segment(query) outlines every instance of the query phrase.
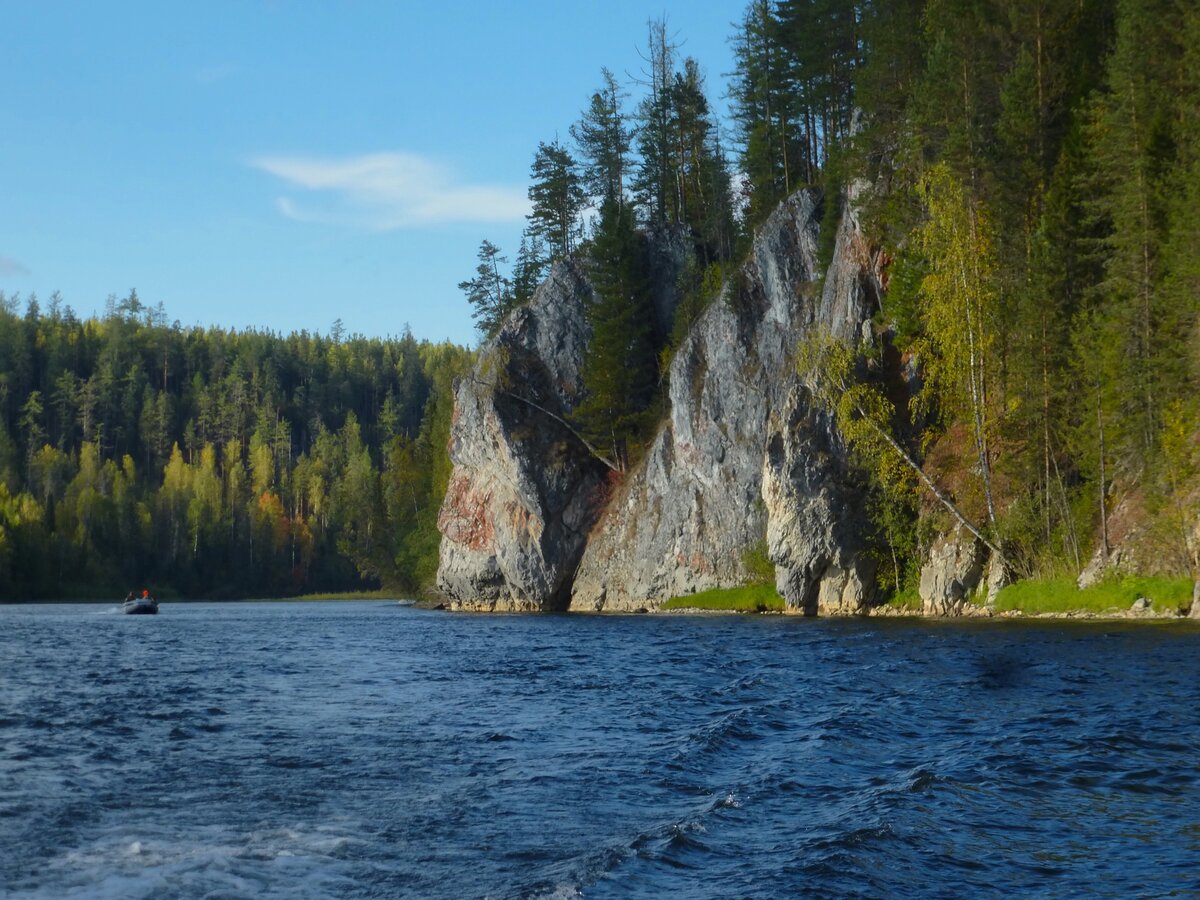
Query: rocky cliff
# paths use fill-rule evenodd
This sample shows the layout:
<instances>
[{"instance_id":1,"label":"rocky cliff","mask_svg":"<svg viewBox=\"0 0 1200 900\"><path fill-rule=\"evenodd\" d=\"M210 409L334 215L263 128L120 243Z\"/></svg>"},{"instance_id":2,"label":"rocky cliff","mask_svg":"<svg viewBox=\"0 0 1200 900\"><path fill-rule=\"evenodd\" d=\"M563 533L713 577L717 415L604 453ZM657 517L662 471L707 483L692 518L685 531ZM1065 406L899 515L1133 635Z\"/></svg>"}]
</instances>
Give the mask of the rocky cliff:
<instances>
[{"instance_id":1,"label":"rocky cliff","mask_svg":"<svg viewBox=\"0 0 1200 900\"><path fill-rule=\"evenodd\" d=\"M863 278L868 257L857 242L853 217L846 218L824 292L819 289L816 254L818 195L802 191L780 206L757 234L749 260L695 325L670 363L670 414L642 463L616 493L583 555L572 594L572 607L595 609L652 608L670 597L745 582L744 554L764 542L777 573L777 586L790 607L816 613L818 608L858 609L869 596L872 573L868 559L858 553L863 521L858 494L845 485L841 448L826 416L812 410L794 367L795 347L815 324L845 336L858 334L875 298Z\"/></svg>"},{"instance_id":2,"label":"rocky cliff","mask_svg":"<svg viewBox=\"0 0 1200 900\"><path fill-rule=\"evenodd\" d=\"M870 339L866 322L877 306L880 287L877 262L861 235L851 201L840 225L831 266L822 281L816 262L820 195L804 190L783 203L759 230L748 259L680 345L670 365L669 413L641 464L617 483L592 459L565 423L581 394L580 368L589 335L582 309L590 292L582 270L560 263L527 309L520 310L482 351L474 375L459 387L450 451L455 468L439 524L443 535L438 584L456 606L489 609L652 609L670 596L744 582L746 552L764 545L776 567L778 588L792 610L859 611L872 595L873 563L861 550L865 519L860 495L848 482L843 448L826 414L813 409L793 363L796 346L814 326L854 340Z\"/></svg>"},{"instance_id":3,"label":"rocky cliff","mask_svg":"<svg viewBox=\"0 0 1200 900\"><path fill-rule=\"evenodd\" d=\"M471 375L458 384L449 450L453 471L438 523L442 536L437 585L454 606L490 610L500 609L534 611L566 607L573 575L596 512L594 505L606 471L585 452L565 421L582 395L581 368L590 333L582 310L592 290L579 266L562 261L554 266L528 306L518 309L482 351Z\"/></svg>"}]
</instances>

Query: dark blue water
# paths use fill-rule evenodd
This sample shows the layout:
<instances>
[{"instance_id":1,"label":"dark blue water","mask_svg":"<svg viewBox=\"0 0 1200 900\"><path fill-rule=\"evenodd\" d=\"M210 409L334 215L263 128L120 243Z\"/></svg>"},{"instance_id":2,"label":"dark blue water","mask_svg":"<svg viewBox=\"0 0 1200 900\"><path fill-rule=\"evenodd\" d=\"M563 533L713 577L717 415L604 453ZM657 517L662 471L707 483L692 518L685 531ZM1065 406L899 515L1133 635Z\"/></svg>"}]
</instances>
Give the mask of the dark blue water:
<instances>
[{"instance_id":1,"label":"dark blue water","mask_svg":"<svg viewBox=\"0 0 1200 900\"><path fill-rule=\"evenodd\" d=\"M381 603L166 605L158 617L132 617L90 605L0 607L0 894L15 897L393 897L659 897L1137 895L1200 894L1200 631L1184 626L822 621L775 617L482 617L428 612Z\"/></svg>"}]
</instances>

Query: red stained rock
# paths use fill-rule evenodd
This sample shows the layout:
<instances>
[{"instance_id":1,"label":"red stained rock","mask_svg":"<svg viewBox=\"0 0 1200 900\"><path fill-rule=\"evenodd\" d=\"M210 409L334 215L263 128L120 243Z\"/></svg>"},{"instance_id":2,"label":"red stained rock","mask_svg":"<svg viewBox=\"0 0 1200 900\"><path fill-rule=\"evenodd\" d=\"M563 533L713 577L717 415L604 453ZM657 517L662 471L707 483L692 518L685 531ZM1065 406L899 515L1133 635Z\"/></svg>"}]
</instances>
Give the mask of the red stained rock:
<instances>
[{"instance_id":1,"label":"red stained rock","mask_svg":"<svg viewBox=\"0 0 1200 900\"><path fill-rule=\"evenodd\" d=\"M491 513L491 492L479 493L471 489L472 482L468 474L459 472L453 476L448 487L446 498L438 517L438 529L446 539L475 551L492 550L495 542L495 531Z\"/></svg>"}]
</instances>

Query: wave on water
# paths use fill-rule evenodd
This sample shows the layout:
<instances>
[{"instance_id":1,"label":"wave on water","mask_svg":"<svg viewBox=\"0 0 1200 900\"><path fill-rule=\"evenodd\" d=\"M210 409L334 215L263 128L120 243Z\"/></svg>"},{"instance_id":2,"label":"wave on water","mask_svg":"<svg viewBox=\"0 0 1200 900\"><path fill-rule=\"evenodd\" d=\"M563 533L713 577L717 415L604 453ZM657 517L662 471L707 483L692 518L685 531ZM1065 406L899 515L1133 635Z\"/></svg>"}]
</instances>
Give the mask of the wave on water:
<instances>
[{"instance_id":1,"label":"wave on water","mask_svg":"<svg viewBox=\"0 0 1200 900\"><path fill-rule=\"evenodd\" d=\"M348 848L364 843L338 827L299 823L290 827L267 828L241 833L211 825L190 835L153 834L152 830L114 829L84 848L66 851L48 860L36 884L14 882L5 896L27 898L100 898L104 900L159 896L284 897L314 898L336 896L354 887L355 880L343 862Z\"/></svg>"},{"instance_id":2,"label":"wave on water","mask_svg":"<svg viewBox=\"0 0 1200 900\"><path fill-rule=\"evenodd\" d=\"M1161 628L1107 632L1029 625L1017 629L739 618L399 616L377 604L192 604L158 628L129 628L113 608L44 605L0 609L0 895L21 898L282 897L377 896L544 898L839 896L1169 895L1200 892L1194 861L1200 853L1200 725L1199 632Z\"/></svg>"}]
</instances>

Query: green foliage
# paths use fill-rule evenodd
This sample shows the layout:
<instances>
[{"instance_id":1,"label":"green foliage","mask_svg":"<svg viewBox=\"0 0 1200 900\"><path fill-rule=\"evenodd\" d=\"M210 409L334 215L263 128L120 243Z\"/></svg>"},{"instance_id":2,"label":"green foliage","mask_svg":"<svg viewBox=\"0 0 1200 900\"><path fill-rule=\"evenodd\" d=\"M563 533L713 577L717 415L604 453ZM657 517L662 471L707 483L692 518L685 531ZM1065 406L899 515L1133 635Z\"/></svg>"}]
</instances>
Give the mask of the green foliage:
<instances>
[{"instance_id":1,"label":"green foliage","mask_svg":"<svg viewBox=\"0 0 1200 900\"><path fill-rule=\"evenodd\" d=\"M906 473L902 480L883 483L877 477L869 481L867 491L867 513L871 528L868 551L876 561L876 580L879 591L894 598L915 594L919 578L921 541L928 543L929 537L922 533L928 529L928 523L923 524L919 518L919 497L911 473Z\"/></svg>"},{"instance_id":2,"label":"green foliage","mask_svg":"<svg viewBox=\"0 0 1200 900\"><path fill-rule=\"evenodd\" d=\"M910 243L896 258L891 266L889 288L883 302L882 314L886 321L894 327L898 345L909 346L920 336L923 327L920 292L921 286L928 272L928 261Z\"/></svg>"},{"instance_id":3,"label":"green foliage","mask_svg":"<svg viewBox=\"0 0 1200 900\"><path fill-rule=\"evenodd\" d=\"M1173 615L1190 604L1193 587L1192 579L1156 577L1123 577L1104 581L1084 589L1078 589L1073 578L1020 581L1006 587L998 594L995 604L996 612L1019 611L1029 614L1086 611L1097 613L1108 613L1128 610L1135 600L1144 597L1153 601L1153 609L1157 612Z\"/></svg>"},{"instance_id":4,"label":"green foliage","mask_svg":"<svg viewBox=\"0 0 1200 900\"><path fill-rule=\"evenodd\" d=\"M695 258L691 258L678 276L676 288L680 298L676 307L670 340L668 358L680 346L700 316L718 296L724 284L727 267L718 261L703 268ZM664 364L661 371L667 371Z\"/></svg>"},{"instance_id":5,"label":"green foliage","mask_svg":"<svg viewBox=\"0 0 1200 900\"><path fill-rule=\"evenodd\" d=\"M572 252L578 231L578 219L586 201L578 166L570 151L556 140L549 144L539 142L531 168L531 184L527 192L532 208L529 217L529 234L544 240L552 258L564 257Z\"/></svg>"},{"instance_id":6,"label":"green foliage","mask_svg":"<svg viewBox=\"0 0 1200 900\"><path fill-rule=\"evenodd\" d=\"M601 219L591 245L590 263L594 295L585 312L593 333L582 373L587 396L574 412L581 432L593 444L605 448L610 460L622 471L629 464L631 443L637 443L648 425L646 412L653 395L656 372L656 357L651 334L651 316L643 256L633 226L631 211L608 200L601 211Z\"/></svg>"},{"instance_id":7,"label":"green foliage","mask_svg":"<svg viewBox=\"0 0 1200 900\"><path fill-rule=\"evenodd\" d=\"M916 242L929 266L921 285L923 335L927 335L924 358L925 387L920 397L924 411L937 410L961 416L970 426L979 473L987 503L989 523L995 521L992 481L995 435L1002 412L996 405L998 325L1000 298L997 288L993 238L989 218L979 204L972 202L947 165L940 164L932 168L922 182L929 219L916 236Z\"/></svg>"},{"instance_id":8,"label":"green foliage","mask_svg":"<svg viewBox=\"0 0 1200 900\"><path fill-rule=\"evenodd\" d=\"M5 495L0 546L0 596L11 597L97 596L146 583L189 596L263 596L379 585L414 588L431 578L437 556L436 516L448 477L447 443L453 378L463 372L471 356L461 348L417 342L411 335L385 340L343 335L272 334L167 326L161 309L148 309L135 295L112 303L105 319L81 321L55 297L44 314L35 300L19 318L17 298L3 298L0 325L0 476Z\"/></svg>"},{"instance_id":9,"label":"green foliage","mask_svg":"<svg viewBox=\"0 0 1200 900\"><path fill-rule=\"evenodd\" d=\"M769 585L773 587L775 583L775 566L769 556L767 543L764 539L753 546L744 550L742 554L742 563L747 575L750 585Z\"/></svg>"},{"instance_id":10,"label":"green foliage","mask_svg":"<svg viewBox=\"0 0 1200 900\"><path fill-rule=\"evenodd\" d=\"M603 86L592 95L591 101L578 123L571 126L570 133L578 146L583 160L583 185L592 197L597 198L601 204L611 201L621 205L624 201L624 184L632 138L632 133L621 111L621 100L625 96L611 71L604 67L602 71Z\"/></svg>"},{"instance_id":11,"label":"green foliage","mask_svg":"<svg viewBox=\"0 0 1200 900\"><path fill-rule=\"evenodd\" d=\"M861 67L863 44L858 30L867 9L875 4L838 0L751 0L732 41L737 66L730 89L736 137L740 145L742 169L748 180L750 223L761 222L777 201L806 183L816 183L834 148L850 135L856 71Z\"/></svg>"},{"instance_id":12,"label":"green foliage","mask_svg":"<svg viewBox=\"0 0 1200 900\"><path fill-rule=\"evenodd\" d=\"M912 490L913 469L906 462L896 441L891 436L897 410L876 381L857 378L858 356L851 346L815 330L798 348L797 369L808 383L815 399L821 407L833 413L839 430L860 465L870 473L872 480L885 491L902 497Z\"/></svg>"},{"instance_id":13,"label":"green foliage","mask_svg":"<svg viewBox=\"0 0 1200 900\"><path fill-rule=\"evenodd\" d=\"M773 585L754 585L736 588L715 589L684 596L670 598L662 606L663 610L682 609L697 609L742 612L782 612L785 606L783 598L777 594Z\"/></svg>"},{"instance_id":14,"label":"green foliage","mask_svg":"<svg viewBox=\"0 0 1200 900\"><path fill-rule=\"evenodd\" d=\"M500 266L507 263L507 258L500 255L499 248L486 239L480 243L475 278L460 282L457 287L464 292L468 301L473 308L472 315L476 322L476 326L485 338L495 334L517 301L512 280L501 274Z\"/></svg>"},{"instance_id":15,"label":"green foliage","mask_svg":"<svg viewBox=\"0 0 1200 900\"><path fill-rule=\"evenodd\" d=\"M825 271L832 261L838 232L844 210L844 202L843 187L838 177L832 172L828 172L825 181L825 188L823 193L821 226L818 238L818 263L819 271Z\"/></svg>"},{"instance_id":16,"label":"green foliage","mask_svg":"<svg viewBox=\"0 0 1200 900\"><path fill-rule=\"evenodd\" d=\"M888 606L895 609L912 612L919 612L922 608L922 602L916 587L910 587L896 593L891 596L887 602Z\"/></svg>"},{"instance_id":17,"label":"green foliage","mask_svg":"<svg viewBox=\"0 0 1200 900\"><path fill-rule=\"evenodd\" d=\"M549 263L545 249L545 245L539 235L527 232L522 237L516 261L513 268L512 279L513 306L519 306L529 301L543 278Z\"/></svg>"}]
</instances>

